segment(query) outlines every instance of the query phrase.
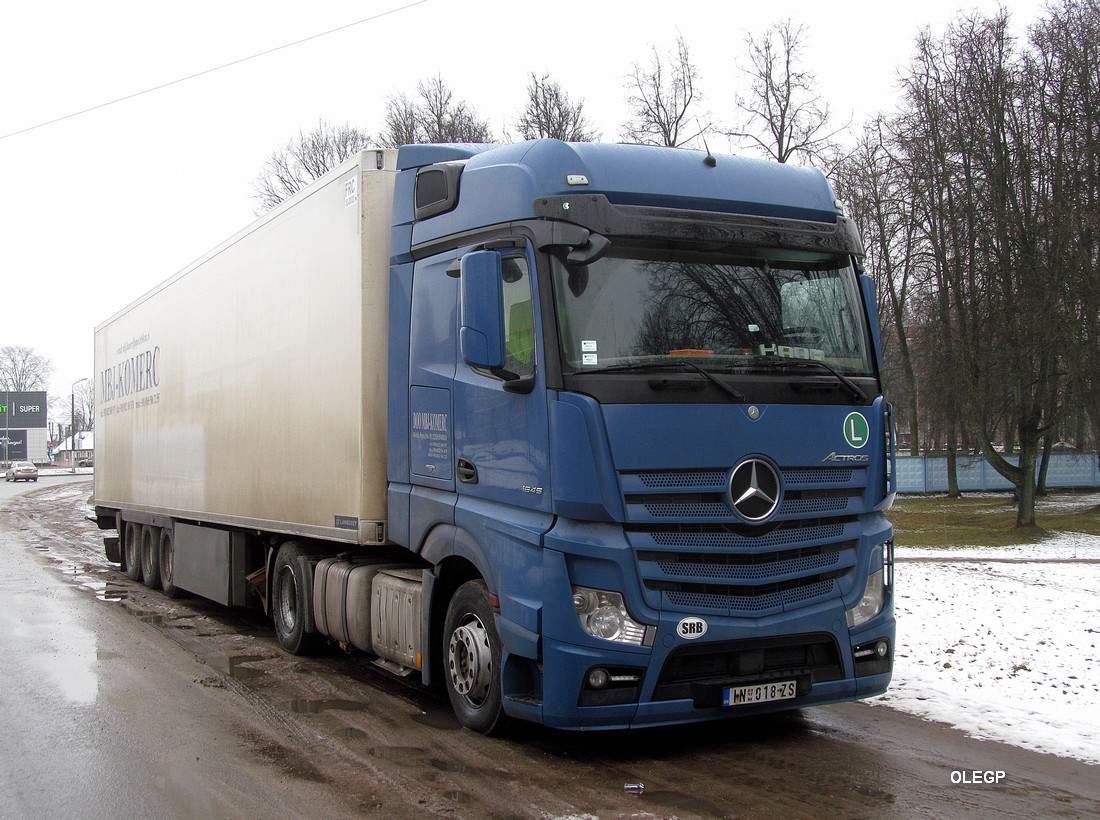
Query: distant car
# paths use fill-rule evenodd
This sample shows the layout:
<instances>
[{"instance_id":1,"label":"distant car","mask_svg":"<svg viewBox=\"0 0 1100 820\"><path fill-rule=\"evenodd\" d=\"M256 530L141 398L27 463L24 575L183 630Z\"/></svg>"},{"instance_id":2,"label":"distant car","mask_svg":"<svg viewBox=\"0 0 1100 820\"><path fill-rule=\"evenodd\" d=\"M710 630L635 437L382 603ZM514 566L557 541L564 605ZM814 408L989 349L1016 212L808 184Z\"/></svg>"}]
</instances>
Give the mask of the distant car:
<instances>
[{"instance_id":1,"label":"distant car","mask_svg":"<svg viewBox=\"0 0 1100 820\"><path fill-rule=\"evenodd\" d=\"M90 457L79 460L77 464L80 467L94 467L94 458Z\"/></svg>"},{"instance_id":2,"label":"distant car","mask_svg":"<svg viewBox=\"0 0 1100 820\"><path fill-rule=\"evenodd\" d=\"M6 472L6 481L10 482L22 480L31 481L38 481L38 469L34 464L27 462L14 462Z\"/></svg>"}]
</instances>

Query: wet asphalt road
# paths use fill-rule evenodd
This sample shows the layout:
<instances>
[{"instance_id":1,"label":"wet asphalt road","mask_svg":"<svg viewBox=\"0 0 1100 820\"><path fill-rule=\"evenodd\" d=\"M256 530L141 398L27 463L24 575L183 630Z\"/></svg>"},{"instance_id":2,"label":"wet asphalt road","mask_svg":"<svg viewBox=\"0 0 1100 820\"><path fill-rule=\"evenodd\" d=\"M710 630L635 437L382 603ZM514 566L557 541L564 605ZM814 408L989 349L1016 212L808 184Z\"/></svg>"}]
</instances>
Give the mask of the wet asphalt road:
<instances>
[{"instance_id":1,"label":"wet asphalt road","mask_svg":"<svg viewBox=\"0 0 1100 820\"><path fill-rule=\"evenodd\" d=\"M505 739L487 739L459 728L443 699L381 673L362 657L291 658L279 650L263 618L190 599L170 600L130 581L102 558L101 533L82 516L92 483L80 477L43 478L33 485L0 484L0 818L31 817L520 817L529 818L724 817L1087 817L1100 815L1100 779L1097 767L968 738L952 729L865 704L847 704L749 720L630 733L562 733L524 726ZM951 782L973 771L1004 771L1000 784ZM646 785L642 795L624 793L625 782Z\"/></svg>"}]
</instances>

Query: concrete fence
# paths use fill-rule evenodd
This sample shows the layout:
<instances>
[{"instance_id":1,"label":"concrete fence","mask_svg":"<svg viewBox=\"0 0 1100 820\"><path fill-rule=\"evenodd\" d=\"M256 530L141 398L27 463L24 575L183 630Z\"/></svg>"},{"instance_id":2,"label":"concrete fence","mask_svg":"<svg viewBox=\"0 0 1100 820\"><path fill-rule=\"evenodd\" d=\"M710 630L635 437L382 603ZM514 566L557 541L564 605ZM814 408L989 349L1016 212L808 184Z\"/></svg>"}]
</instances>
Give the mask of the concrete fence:
<instances>
[{"instance_id":1,"label":"concrete fence","mask_svg":"<svg viewBox=\"0 0 1100 820\"><path fill-rule=\"evenodd\" d=\"M921 493L946 492L948 488L947 456L898 456L896 460L898 492L903 493ZM1047 475L1047 488L1100 488L1100 468L1096 454L1056 452L1052 453ZM983 456L961 456L957 457L957 474L960 491L988 491L1011 490L1013 485L998 474ZM1007 456L1008 462L1017 463L1017 456Z\"/></svg>"}]
</instances>

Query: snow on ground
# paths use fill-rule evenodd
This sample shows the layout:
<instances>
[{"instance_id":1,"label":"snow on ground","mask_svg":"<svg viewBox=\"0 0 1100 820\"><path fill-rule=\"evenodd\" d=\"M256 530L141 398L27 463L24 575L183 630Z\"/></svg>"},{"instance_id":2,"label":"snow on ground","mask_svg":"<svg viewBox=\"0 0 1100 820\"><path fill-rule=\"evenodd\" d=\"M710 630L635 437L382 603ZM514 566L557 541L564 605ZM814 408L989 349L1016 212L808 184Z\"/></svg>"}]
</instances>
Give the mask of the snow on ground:
<instances>
[{"instance_id":1,"label":"snow on ground","mask_svg":"<svg viewBox=\"0 0 1100 820\"><path fill-rule=\"evenodd\" d=\"M1100 765L1100 536L1058 532L1041 544L1007 548L897 549L895 572L895 611L898 629L894 677L888 693L871 701L953 726L975 736Z\"/></svg>"}]
</instances>

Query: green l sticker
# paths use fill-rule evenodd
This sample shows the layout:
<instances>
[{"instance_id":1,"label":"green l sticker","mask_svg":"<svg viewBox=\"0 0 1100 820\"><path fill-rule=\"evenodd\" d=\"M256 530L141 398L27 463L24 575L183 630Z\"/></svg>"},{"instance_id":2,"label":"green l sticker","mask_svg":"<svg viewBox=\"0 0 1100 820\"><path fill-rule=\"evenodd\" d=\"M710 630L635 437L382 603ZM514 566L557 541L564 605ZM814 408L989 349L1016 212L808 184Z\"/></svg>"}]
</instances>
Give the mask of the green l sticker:
<instances>
[{"instance_id":1,"label":"green l sticker","mask_svg":"<svg viewBox=\"0 0 1100 820\"><path fill-rule=\"evenodd\" d=\"M843 430L845 439L850 446L856 449L860 449L867 443L869 435L869 426L867 421L861 413L853 412L846 417Z\"/></svg>"}]
</instances>

